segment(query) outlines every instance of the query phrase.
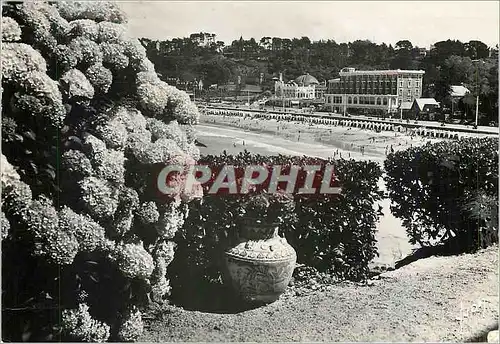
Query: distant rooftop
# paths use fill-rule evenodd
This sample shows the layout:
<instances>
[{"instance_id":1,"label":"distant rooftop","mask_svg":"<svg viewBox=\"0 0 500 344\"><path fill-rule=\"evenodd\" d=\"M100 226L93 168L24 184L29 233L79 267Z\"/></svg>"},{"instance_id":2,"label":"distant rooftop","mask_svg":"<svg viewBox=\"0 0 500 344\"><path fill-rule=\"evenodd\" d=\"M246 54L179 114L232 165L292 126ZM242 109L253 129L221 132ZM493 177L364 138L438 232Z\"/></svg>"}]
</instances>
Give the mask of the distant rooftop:
<instances>
[{"instance_id":1,"label":"distant rooftop","mask_svg":"<svg viewBox=\"0 0 500 344\"><path fill-rule=\"evenodd\" d=\"M425 74L425 71L421 70L403 70L399 69L395 70L355 70L355 68L347 67L348 68L343 68L339 73L340 76L357 75L387 75L410 74Z\"/></svg>"},{"instance_id":2,"label":"distant rooftop","mask_svg":"<svg viewBox=\"0 0 500 344\"><path fill-rule=\"evenodd\" d=\"M468 90L465 86L459 85L454 85L456 86L451 86L450 96L455 97L463 97L468 93L470 93L469 88Z\"/></svg>"},{"instance_id":3,"label":"distant rooftop","mask_svg":"<svg viewBox=\"0 0 500 344\"><path fill-rule=\"evenodd\" d=\"M421 111L425 105L435 105L439 106L439 102L438 102L433 98L419 98L414 100Z\"/></svg>"}]
</instances>

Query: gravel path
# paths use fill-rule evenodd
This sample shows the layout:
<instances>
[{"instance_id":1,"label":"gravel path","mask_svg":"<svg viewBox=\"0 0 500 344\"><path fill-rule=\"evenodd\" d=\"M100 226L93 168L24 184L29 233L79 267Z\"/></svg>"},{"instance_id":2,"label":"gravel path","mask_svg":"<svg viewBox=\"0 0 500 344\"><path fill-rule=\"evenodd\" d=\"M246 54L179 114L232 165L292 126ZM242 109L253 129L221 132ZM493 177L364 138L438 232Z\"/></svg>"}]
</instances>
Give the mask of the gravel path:
<instances>
[{"instance_id":1,"label":"gravel path","mask_svg":"<svg viewBox=\"0 0 500 344\"><path fill-rule=\"evenodd\" d=\"M306 296L283 299L264 307L236 314L218 314L189 311L169 306L161 318L150 322L142 341L271 341L275 342L294 341L342 341L346 342L367 341L465 341L498 321L499 296L498 291L498 245L475 254L445 257L433 257L417 261L400 269L383 274L368 286L346 283L333 286L327 291L310 294Z\"/></svg>"}]
</instances>

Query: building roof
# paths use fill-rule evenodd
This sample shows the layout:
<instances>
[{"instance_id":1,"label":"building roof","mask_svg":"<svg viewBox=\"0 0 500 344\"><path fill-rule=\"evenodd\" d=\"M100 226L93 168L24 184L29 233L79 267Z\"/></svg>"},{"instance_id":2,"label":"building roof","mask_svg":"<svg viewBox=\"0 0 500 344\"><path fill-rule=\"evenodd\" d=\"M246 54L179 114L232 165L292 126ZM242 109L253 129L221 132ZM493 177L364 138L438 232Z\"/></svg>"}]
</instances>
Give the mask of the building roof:
<instances>
[{"instance_id":1,"label":"building roof","mask_svg":"<svg viewBox=\"0 0 500 344\"><path fill-rule=\"evenodd\" d=\"M360 70L356 70L353 68L343 68L339 73L340 76L357 75L388 75L411 74L418 74L422 75L426 73L422 70L403 70L399 69L395 70L366 70L362 71Z\"/></svg>"},{"instance_id":2,"label":"building roof","mask_svg":"<svg viewBox=\"0 0 500 344\"><path fill-rule=\"evenodd\" d=\"M417 98L419 99L415 99L415 102L421 111L423 109L425 105L435 105L439 106L439 102L438 102L433 98Z\"/></svg>"},{"instance_id":3,"label":"building roof","mask_svg":"<svg viewBox=\"0 0 500 344\"><path fill-rule=\"evenodd\" d=\"M402 102L400 106L399 105L399 109L406 110L410 110L412 106L413 103L411 102Z\"/></svg>"},{"instance_id":4,"label":"building roof","mask_svg":"<svg viewBox=\"0 0 500 344\"><path fill-rule=\"evenodd\" d=\"M453 85L455 86L451 86L450 95L450 96L455 97L463 97L468 93L470 93L469 88L468 90L465 86L459 85Z\"/></svg>"},{"instance_id":5,"label":"building roof","mask_svg":"<svg viewBox=\"0 0 500 344\"><path fill-rule=\"evenodd\" d=\"M318 85L319 83L319 82L316 78L309 74L305 74L298 77L294 80L294 82L301 86Z\"/></svg>"}]
</instances>

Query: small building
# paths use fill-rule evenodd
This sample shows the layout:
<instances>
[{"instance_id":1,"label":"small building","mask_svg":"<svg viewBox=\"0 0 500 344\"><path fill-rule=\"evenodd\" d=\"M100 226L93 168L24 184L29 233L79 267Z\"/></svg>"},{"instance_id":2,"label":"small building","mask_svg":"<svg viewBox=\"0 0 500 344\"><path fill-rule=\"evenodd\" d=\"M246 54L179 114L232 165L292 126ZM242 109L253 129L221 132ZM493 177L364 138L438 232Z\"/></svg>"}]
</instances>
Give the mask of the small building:
<instances>
[{"instance_id":1,"label":"small building","mask_svg":"<svg viewBox=\"0 0 500 344\"><path fill-rule=\"evenodd\" d=\"M470 90L464 86L462 85L452 85L449 93L452 98L459 99L463 98L466 94L470 93Z\"/></svg>"},{"instance_id":2,"label":"small building","mask_svg":"<svg viewBox=\"0 0 500 344\"><path fill-rule=\"evenodd\" d=\"M316 94L315 90L317 85L319 85L318 80L314 77L308 74L301 75L294 80L286 83L283 80L281 72L280 77L275 83L275 97L287 100L315 99Z\"/></svg>"},{"instance_id":3,"label":"small building","mask_svg":"<svg viewBox=\"0 0 500 344\"><path fill-rule=\"evenodd\" d=\"M399 107L400 115L401 118L405 118L405 119L410 117L410 112L412 108L413 103L411 102L402 102Z\"/></svg>"},{"instance_id":4,"label":"small building","mask_svg":"<svg viewBox=\"0 0 500 344\"><path fill-rule=\"evenodd\" d=\"M425 120L433 120L436 114L440 108L440 104L433 98L419 98L415 99L409 112L412 118L416 119Z\"/></svg>"}]
</instances>

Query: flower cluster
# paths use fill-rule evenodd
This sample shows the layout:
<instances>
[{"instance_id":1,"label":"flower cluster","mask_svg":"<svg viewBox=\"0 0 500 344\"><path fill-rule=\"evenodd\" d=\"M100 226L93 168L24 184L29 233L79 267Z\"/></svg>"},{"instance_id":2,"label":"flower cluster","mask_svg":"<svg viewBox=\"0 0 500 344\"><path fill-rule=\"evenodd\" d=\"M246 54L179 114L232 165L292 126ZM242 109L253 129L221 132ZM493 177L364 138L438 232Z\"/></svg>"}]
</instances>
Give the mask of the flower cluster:
<instances>
[{"instance_id":1,"label":"flower cluster","mask_svg":"<svg viewBox=\"0 0 500 344\"><path fill-rule=\"evenodd\" d=\"M81 19L89 19L96 22L107 21L117 23L126 23L126 16L115 4L107 2L87 2L65 1L59 1L55 5L61 16L70 21Z\"/></svg>"},{"instance_id":2,"label":"flower cluster","mask_svg":"<svg viewBox=\"0 0 500 344\"><path fill-rule=\"evenodd\" d=\"M12 18L2 16L1 20L2 34L2 41L9 42L15 42L21 39L21 35L22 33L18 23Z\"/></svg>"},{"instance_id":3,"label":"flower cluster","mask_svg":"<svg viewBox=\"0 0 500 344\"><path fill-rule=\"evenodd\" d=\"M133 342L137 341L142 334L144 330L144 325L143 325L141 312L137 309L132 307L125 314L123 323L122 323L118 332L118 339L123 342Z\"/></svg>"},{"instance_id":4,"label":"flower cluster","mask_svg":"<svg viewBox=\"0 0 500 344\"><path fill-rule=\"evenodd\" d=\"M78 309L67 310L63 310L62 315L62 330L74 340L86 342L106 342L110 336L110 326L95 319L93 319L89 312L89 305L82 303L78 305Z\"/></svg>"},{"instance_id":5,"label":"flower cluster","mask_svg":"<svg viewBox=\"0 0 500 344\"><path fill-rule=\"evenodd\" d=\"M79 247L78 241L73 233L73 228L62 228L59 226L58 211L52 206L52 202L43 196L39 199L35 200L29 208L26 220L28 229L34 240L34 254L47 257L48 260L59 265L68 265L72 263L78 251Z\"/></svg>"},{"instance_id":6,"label":"flower cluster","mask_svg":"<svg viewBox=\"0 0 500 344\"><path fill-rule=\"evenodd\" d=\"M111 259L116 261L119 268L123 275L130 278L148 279L152 274L154 267L154 262L152 257L145 249L142 243L129 243L127 244L119 244L111 254Z\"/></svg>"},{"instance_id":7,"label":"flower cluster","mask_svg":"<svg viewBox=\"0 0 500 344\"><path fill-rule=\"evenodd\" d=\"M153 299L161 300L171 291L166 269L174 256L173 238L185 220L188 208L180 202L202 197L202 189L184 190L185 175L178 177L178 192L169 199L161 198L151 188L158 165L181 165L187 169L199 156L193 125L197 123L199 112L187 94L160 80L140 41L129 36L124 25L126 19L117 6L107 2L26 2L9 6L2 18L2 90L8 88L4 120L1 141L19 145L24 150L22 138L26 130L34 132L38 141L40 128L48 128L43 140L58 138L55 147L44 141L39 152L34 151L34 170L51 172L56 160L65 182L53 187L61 197L55 202L54 194L23 182L27 172L19 168L22 179L2 154L2 207L1 212L2 238L25 240L33 246L32 253L52 264L64 266L73 264L78 253L108 257L125 278L150 282ZM73 339L87 341L107 341L113 332L122 341L136 340L142 329L141 314L132 308L117 329L91 318L88 305L81 303L78 308L64 312L65 330ZM125 102L119 99L126 94Z\"/></svg>"},{"instance_id":8,"label":"flower cluster","mask_svg":"<svg viewBox=\"0 0 500 344\"><path fill-rule=\"evenodd\" d=\"M96 91L103 94L107 93L111 86L113 79L112 72L99 63L95 63L88 68L84 73L87 78L90 82Z\"/></svg>"},{"instance_id":9,"label":"flower cluster","mask_svg":"<svg viewBox=\"0 0 500 344\"><path fill-rule=\"evenodd\" d=\"M73 98L81 98L92 99L94 96L94 89L92 85L89 81L81 71L77 69L72 69L63 75L60 80L60 85L64 91L64 95L71 100Z\"/></svg>"},{"instance_id":10,"label":"flower cluster","mask_svg":"<svg viewBox=\"0 0 500 344\"><path fill-rule=\"evenodd\" d=\"M28 45L23 43L3 43L1 51L2 65L2 80L11 81L15 83L25 80L27 72L40 72L45 73L47 70L46 62L42 55L39 52Z\"/></svg>"}]
</instances>

